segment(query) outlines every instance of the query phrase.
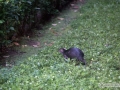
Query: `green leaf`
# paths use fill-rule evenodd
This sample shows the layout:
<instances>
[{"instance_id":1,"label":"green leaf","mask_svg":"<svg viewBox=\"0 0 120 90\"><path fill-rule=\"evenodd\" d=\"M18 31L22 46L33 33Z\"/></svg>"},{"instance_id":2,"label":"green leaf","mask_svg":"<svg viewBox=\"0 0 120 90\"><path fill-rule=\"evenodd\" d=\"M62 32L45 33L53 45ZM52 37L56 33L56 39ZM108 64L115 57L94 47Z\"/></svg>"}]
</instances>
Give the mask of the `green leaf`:
<instances>
[{"instance_id":1,"label":"green leaf","mask_svg":"<svg viewBox=\"0 0 120 90\"><path fill-rule=\"evenodd\" d=\"M15 30L14 27L10 27L10 30Z\"/></svg>"},{"instance_id":2,"label":"green leaf","mask_svg":"<svg viewBox=\"0 0 120 90\"><path fill-rule=\"evenodd\" d=\"M0 24L2 24L4 21L5 20L0 20Z\"/></svg>"}]
</instances>

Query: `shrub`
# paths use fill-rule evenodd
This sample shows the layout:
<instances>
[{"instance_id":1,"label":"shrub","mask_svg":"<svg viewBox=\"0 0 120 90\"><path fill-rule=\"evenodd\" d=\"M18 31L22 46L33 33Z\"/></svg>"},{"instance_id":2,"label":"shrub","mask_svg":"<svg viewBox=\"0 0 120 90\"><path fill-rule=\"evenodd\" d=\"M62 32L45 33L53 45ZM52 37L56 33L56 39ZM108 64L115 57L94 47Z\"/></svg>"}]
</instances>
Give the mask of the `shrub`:
<instances>
[{"instance_id":1,"label":"shrub","mask_svg":"<svg viewBox=\"0 0 120 90\"><path fill-rule=\"evenodd\" d=\"M42 23L40 22L45 20L41 20L43 15L44 16L46 17L42 19L44 19L48 16L52 15L57 14L62 7L63 6L67 4L69 2L73 0L0 0L0 31L0 45L2 49L2 46L6 46L7 45L12 41L13 37L17 37L17 35L27 35L31 32L33 28L40 28L40 25L38 24Z\"/></svg>"}]
</instances>

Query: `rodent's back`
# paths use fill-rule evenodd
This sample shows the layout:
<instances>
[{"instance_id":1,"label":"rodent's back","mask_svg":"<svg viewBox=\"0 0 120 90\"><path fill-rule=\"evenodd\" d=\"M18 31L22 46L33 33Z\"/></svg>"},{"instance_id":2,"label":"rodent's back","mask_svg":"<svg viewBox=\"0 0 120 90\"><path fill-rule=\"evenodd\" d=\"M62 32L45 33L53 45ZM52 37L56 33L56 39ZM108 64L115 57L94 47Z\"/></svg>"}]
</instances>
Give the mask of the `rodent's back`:
<instances>
[{"instance_id":1,"label":"rodent's back","mask_svg":"<svg viewBox=\"0 0 120 90\"><path fill-rule=\"evenodd\" d=\"M78 59L81 55L81 53L83 57L83 55L82 51L78 48L72 47L73 48L69 48L69 49L65 51L66 56L72 59L73 58L74 58Z\"/></svg>"}]
</instances>

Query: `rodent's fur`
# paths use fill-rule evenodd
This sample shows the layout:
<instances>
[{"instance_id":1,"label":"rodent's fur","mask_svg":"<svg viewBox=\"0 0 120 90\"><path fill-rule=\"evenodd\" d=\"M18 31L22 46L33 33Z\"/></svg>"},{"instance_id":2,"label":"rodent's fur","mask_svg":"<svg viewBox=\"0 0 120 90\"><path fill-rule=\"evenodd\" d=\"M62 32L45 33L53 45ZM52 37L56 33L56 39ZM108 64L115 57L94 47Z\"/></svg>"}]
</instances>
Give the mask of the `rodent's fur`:
<instances>
[{"instance_id":1,"label":"rodent's fur","mask_svg":"<svg viewBox=\"0 0 120 90\"><path fill-rule=\"evenodd\" d=\"M84 52L83 54L82 50L79 50L81 49L74 47L72 47L68 49L62 48L58 51L63 54L63 56L67 59L68 58L72 59L76 59L77 61L81 61L85 66L86 62L84 59Z\"/></svg>"}]
</instances>

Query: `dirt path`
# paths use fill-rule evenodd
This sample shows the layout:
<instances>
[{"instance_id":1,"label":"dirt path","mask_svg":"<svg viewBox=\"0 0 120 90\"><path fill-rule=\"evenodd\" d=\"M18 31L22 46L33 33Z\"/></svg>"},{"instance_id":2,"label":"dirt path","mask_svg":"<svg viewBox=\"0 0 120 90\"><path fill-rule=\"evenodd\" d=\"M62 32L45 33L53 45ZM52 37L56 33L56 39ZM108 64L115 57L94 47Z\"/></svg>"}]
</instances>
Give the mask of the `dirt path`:
<instances>
[{"instance_id":1,"label":"dirt path","mask_svg":"<svg viewBox=\"0 0 120 90\"><path fill-rule=\"evenodd\" d=\"M26 59L32 55L34 54L34 55L38 53L39 50L41 50L41 48L49 47L53 45L54 44L54 40L56 40L56 38L60 38L61 35L63 35L70 22L76 18L78 14L77 13L79 10L80 12L81 3L83 3L82 0L80 0L76 2L73 2L64 10L56 17L53 17L44 27L43 25L43 30L36 30L34 34L33 35L33 36L24 37L20 38L20 42L19 43L17 42L12 43L14 44L14 48L8 49L6 53L6 54L3 55L1 59L2 59L2 65L7 66L12 66L17 64L18 63L19 63L25 59Z\"/></svg>"}]
</instances>

